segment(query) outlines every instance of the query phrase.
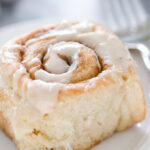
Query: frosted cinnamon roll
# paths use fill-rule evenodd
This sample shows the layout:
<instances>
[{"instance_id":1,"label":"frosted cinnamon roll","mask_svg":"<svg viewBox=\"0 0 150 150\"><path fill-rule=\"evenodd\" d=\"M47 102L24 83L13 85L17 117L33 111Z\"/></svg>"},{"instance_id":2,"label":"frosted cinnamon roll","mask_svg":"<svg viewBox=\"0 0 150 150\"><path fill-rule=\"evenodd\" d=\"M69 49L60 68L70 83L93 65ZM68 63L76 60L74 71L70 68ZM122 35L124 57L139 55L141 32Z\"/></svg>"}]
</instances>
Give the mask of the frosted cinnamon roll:
<instances>
[{"instance_id":1,"label":"frosted cinnamon roll","mask_svg":"<svg viewBox=\"0 0 150 150\"><path fill-rule=\"evenodd\" d=\"M92 22L72 22L62 21L62 22L41 27L7 42L0 50L0 76L1 80L0 89L0 126L13 140L16 143L18 150L80 150L89 149L96 144L116 131L124 130L135 123L143 120L145 116L145 107L144 96L141 84L137 76L135 64L128 50L115 34L96 23Z\"/></svg>"}]
</instances>

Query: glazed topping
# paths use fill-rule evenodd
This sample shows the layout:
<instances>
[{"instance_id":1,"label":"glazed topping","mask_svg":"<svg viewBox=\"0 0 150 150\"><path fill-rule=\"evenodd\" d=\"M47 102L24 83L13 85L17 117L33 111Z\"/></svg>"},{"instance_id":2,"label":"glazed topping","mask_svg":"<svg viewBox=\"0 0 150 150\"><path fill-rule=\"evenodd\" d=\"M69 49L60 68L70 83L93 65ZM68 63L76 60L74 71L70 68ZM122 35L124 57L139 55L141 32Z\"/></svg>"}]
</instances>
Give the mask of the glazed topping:
<instances>
[{"instance_id":1,"label":"glazed topping","mask_svg":"<svg viewBox=\"0 0 150 150\"><path fill-rule=\"evenodd\" d=\"M132 64L131 57L127 49L117 37L105 29L104 29L97 24L92 22L87 22L73 23L64 21L52 28L46 29L35 34L28 38L21 44L17 41L5 45L0 53L2 63L9 66L8 74L12 74L13 78L12 77L13 88L16 92L19 90L21 95L25 95L31 102L36 104L39 109L44 112L48 109L51 104L57 100L57 96L61 88L66 84L71 83L73 84L87 80L94 82L93 80L103 75L105 71L117 71L123 74L130 65ZM47 102L43 103L43 98ZM22 84L18 83L22 82Z\"/></svg>"}]
</instances>

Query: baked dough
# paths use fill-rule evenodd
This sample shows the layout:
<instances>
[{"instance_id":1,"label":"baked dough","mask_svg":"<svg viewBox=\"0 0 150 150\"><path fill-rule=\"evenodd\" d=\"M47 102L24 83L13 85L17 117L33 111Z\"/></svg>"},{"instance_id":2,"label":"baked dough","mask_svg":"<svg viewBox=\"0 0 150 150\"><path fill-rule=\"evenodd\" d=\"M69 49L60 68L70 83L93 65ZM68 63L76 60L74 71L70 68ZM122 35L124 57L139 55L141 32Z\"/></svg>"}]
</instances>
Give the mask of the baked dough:
<instances>
[{"instance_id":1,"label":"baked dough","mask_svg":"<svg viewBox=\"0 0 150 150\"><path fill-rule=\"evenodd\" d=\"M145 117L145 104L143 90L137 74L135 64L128 50L115 34L96 23L92 22L72 22L62 21L61 23L46 25L11 40L4 45L0 51L0 126L13 140L16 144L18 150L84 150L89 149L116 131L124 130L137 122L142 121Z\"/></svg>"}]
</instances>

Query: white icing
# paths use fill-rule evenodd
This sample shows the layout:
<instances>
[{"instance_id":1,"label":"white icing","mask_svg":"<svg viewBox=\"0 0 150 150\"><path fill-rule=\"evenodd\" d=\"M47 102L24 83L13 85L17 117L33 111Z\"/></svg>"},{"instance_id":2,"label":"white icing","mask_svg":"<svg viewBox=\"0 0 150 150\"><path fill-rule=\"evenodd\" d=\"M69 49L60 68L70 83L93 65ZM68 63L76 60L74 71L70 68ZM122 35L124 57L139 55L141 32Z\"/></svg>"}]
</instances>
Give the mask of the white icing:
<instances>
[{"instance_id":1,"label":"white icing","mask_svg":"<svg viewBox=\"0 0 150 150\"><path fill-rule=\"evenodd\" d=\"M71 70L76 67L73 66L76 66L78 61L78 54L80 50L81 46L82 45L74 42L61 42L59 43L58 43L54 45L49 47L48 50L47 55L46 53L45 59L48 58L50 58L46 61L45 66L46 70L50 72L55 73L57 74L66 72L68 69ZM70 67L69 65L68 65L66 61L59 57L58 54L59 54L63 55L67 57L68 60L69 58L71 62L73 62Z\"/></svg>"},{"instance_id":2,"label":"white icing","mask_svg":"<svg viewBox=\"0 0 150 150\"><path fill-rule=\"evenodd\" d=\"M23 46L22 46L18 44L8 44L4 46L7 47L9 49L15 48L19 48L19 49L23 50Z\"/></svg>"},{"instance_id":3,"label":"white icing","mask_svg":"<svg viewBox=\"0 0 150 150\"><path fill-rule=\"evenodd\" d=\"M39 109L44 115L44 113L48 113L48 111L51 107L52 106L54 105L57 99L57 96L59 91L62 86L62 84L58 83L47 83L40 80L34 80L36 81L32 81L28 86L28 93L27 97L29 100L31 104L34 104L32 105L38 108L36 109Z\"/></svg>"},{"instance_id":4,"label":"white icing","mask_svg":"<svg viewBox=\"0 0 150 150\"><path fill-rule=\"evenodd\" d=\"M25 49L20 45L16 44L8 44L4 46L5 51L4 49L4 51L0 51L0 55L4 56L1 58L2 62L6 62L5 61L6 58L8 63L13 63L13 62L16 58L17 57L13 55L15 49L18 49L19 52L19 50L22 51Z\"/></svg>"},{"instance_id":5,"label":"white icing","mask_svg":"<svg viewBox=\"0 0 150 150\"><path fill-rule=\"evenodd\" d=\"M93 49L97 48L95 47L100 43L104 43L102 42L107 41L108 35L109 34L105 34L107 33L100 31L96 31L98 32L89 32L82 34L78 34L78 37L79 41L80 41L85 45Z\"/></svg>"},{"instance_id":6,"label":"white icing","mask_svg":"<svg viewBox=\"0 0 150 150\"><path fill-rule=\"evenodd\" d=\"M75 30L76 30L76 31L81 33L92 32L93 28L93 26L94 26L92 22L86 23L88 22L83 22L76 24L70 27Z\"/></svg>"},{"instance_id":7,"label":"white icing","mask_svg":"<svg viewBox=\"0 0 150 150\"><path fill-rule=\"evenodd\" d=\"M96 29L93 31L95 23L89 22L83 22L75 24L74 25L67 21L63 21L54 29L46 33L40 34L30 40L26 43L26 47L27 46L32 43L42 39L48 38L50 39L48 49L44 58L45 62L44 66L45 70L41 69L36 71L36 67L30 69L30 73L35 71L35 80L30 82L28 86L27 99L34 105L43 113L47 112L51 106L56 102L58 93L62 87L63 83L69 83L71 74L75 70L78 63L78 54L83 43L84 47L90 47L103 61L106 64L110 65L112 70L120 71L123 72L130 65L131 61L127 61L132 58L131 57L127 49L118 38L114 35L108 32L103 31L100 29ZM21 68L14 73L13 82L13 86L15 90L18 85L19 77L20 79L23 73L27 74L26 69L21 64ZM64 55L73 63L69 66L66 61L59 57L57 53ZM39 56L35 57L29 64L33 64L33 63L41 61ZM10 51L8 51L4 54L9 58L14 59L14 57ZM94 86L94 84L90 84L96 80L94 79L89 81L89 85L84 89L87 90L92 86ZM103 71L102 75L101 72L98 77L102 77L105 73Z\"/></svg>"},{"instance_id":8,"label":"white icing","mask_svg":"<svg viewBox=\"0 0 150 150\"><path fill-rule=\"evenodd\" d=\"M22 75L27 73L25 67L22 65L20 65L20 68L14 73L13 78L13 86L15 91L19 90L18 89L18 84L19 80L22 76Z\"/></svg>"},{"instance_id":9,"label":"white icing","mask_svg":"<svg viewBox=\"0 0 150 150\"><path fill-rule=\"evenodd\" d=\"M42 70L37 70L35 73L35 77L36 79L40 79L47 82L58 82L67 83L70 81L70 77L71 77L73 71L75 70L78 63L78 53L80 52L81 44L73 42L61 42L49 47L46 56L43 58L47 60L45 64L44 64L46 71ZM70 65L64 60L57 55L59 54L65 56L69 60L71 64ZM49 72L51 73L48 73Z\"/></svg>"},{"instance_id":10,"label":"white icing","mask_svg":"<svg viewBox=\"0 0 150 150\"><path fill-rule=\"evenodd\" d=\"M38 62L41 62L39 58L37 57L34 58L27 64L31 65Z\"/></svg>"},{"instance_id":11,"label":"white icing","mask_svg":"<svg viewBox=\"0 0 150 150\"><path fill-rule=\"evenodd\" d=\"M119 70L117 71L122 71L129 66L129 61L128 61L131 57L127 49L122 43L121 41L120 41L116 38L113 37L115 36L109 35L106 41L102 42L97 45L95 50L98 55L103 59L104 63L112 66L113 68Z\"/></svg>"},{"instance_id":12,"label":"white icing","mask_svg":"<svg viewBox=\"0 0 150 150\"><path fill-rule=\"evenodd\" d=\"M31 73L35 72L37 68L41 68L40 67L41 62L40 57L36 57L32 59L28 64L30 66L36 63L40 64L35 66L31 68L30 68L29 72ZM24 62L23 61L23 63L24 63Z\"/></svg>"}]
</instances>

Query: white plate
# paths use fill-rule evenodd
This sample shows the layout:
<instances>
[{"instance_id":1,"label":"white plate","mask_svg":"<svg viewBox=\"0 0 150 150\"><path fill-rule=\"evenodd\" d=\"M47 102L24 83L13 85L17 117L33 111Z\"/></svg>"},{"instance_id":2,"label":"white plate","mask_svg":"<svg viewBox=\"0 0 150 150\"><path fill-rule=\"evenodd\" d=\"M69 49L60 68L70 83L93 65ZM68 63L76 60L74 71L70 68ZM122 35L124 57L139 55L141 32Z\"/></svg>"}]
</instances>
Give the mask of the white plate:
<instances>
[{"instance_id":1,"label":"white plate","mask_svg":"<svg viewBox=\"0 0 150 150\"><path fill-rule=\"evenodd\" d=\"M139 54L134 52L132 54L138 65L138 70L144 89L146 100L147 111L146 115L146 119L141 123L139 123L127 130L122 132L116 133L112 136L108 138L101 143L92 149L95 150L150 150L150 72L147 71ZM44 23L47 23L48 21L31 21L29 22L16 24L2 28L0 30L0 46L6 41L19 34L23 32L31 29ZM0 132L0 150L16 150L16 149L12 141L7 137L5 135L1 130Z\"/></svg>"}]
</instances>

